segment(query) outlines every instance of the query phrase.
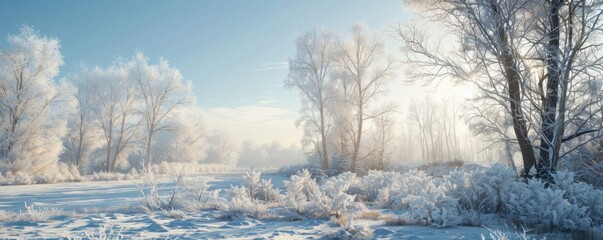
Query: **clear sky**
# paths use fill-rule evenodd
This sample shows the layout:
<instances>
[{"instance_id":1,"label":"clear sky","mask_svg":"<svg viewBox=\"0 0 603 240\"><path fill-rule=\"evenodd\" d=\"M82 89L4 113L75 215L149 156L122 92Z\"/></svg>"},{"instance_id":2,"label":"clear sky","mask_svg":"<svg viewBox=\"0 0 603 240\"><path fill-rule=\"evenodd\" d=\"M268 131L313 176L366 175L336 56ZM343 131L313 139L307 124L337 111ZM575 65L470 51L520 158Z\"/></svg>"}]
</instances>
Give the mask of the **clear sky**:
<instances>
[{"instance_id":1,"label":"clear sky","mask_svg":"<svg viewBox=\"0 0 603 240\"><path fill-rule=\"evenodd\" d=\"M302 0L296 1L258 0L186 1L182 0L162 1L136 0L83 1L79 0L27 0L23 1L0 1L0 34L16 33L20 24L32 25L44 35L60 38L62 45L62 51L66 65L60 70L63 76L77 69L81 64L92 65L108 65L118 56L130 57L136 50L141 50L155 62L160 56L168 59L173 66L180 69L185 78L192 81L198 104L205 110L209 125L224 124L235 138L241 140L249 138L258 142L267 142L275 139L287 144L299 142L300 131L293 128L299 106L297 93L283 89L283 81L287 75L287 59L295 54L294 40L298 34L317 26L338 32L346 32L355 22L364 22L373 30L381 30L408 17L400 0Z\"/></svg>"}]
</instances>

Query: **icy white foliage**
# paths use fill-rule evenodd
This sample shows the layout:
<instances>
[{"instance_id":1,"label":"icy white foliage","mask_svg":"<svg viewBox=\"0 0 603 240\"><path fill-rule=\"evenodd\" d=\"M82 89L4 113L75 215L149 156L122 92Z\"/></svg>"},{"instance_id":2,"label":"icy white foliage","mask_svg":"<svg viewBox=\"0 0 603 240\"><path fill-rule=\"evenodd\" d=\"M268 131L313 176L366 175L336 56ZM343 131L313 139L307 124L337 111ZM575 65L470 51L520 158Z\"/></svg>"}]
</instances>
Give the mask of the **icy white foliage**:
<instances>
[{"instance_id":1,"label":"icy white foliage","mask_svg":"<svg viewBox=\"0 0 603 240\"><path fill-rule=\"evenodd\" d=\"M42 36L31 27L25 26L20 28L20 33L15 35L8 35L8 49L0 49L0 112L4 113L0 116L0 173L9 171L16 173L21 171L36 175L53 170L63 147L60 140L66 131L66 116L69 103L70 88L66 85L58 85L54 79L59 74L59 68L63 63L63 57L60 52L60 44L58 39Z\"/></svg>"},{"instance_id":2,"label":"icy white foliage","mask_svg":"<svg viewBox=\"0 0 603 240\"><path fill-rule=\"evenodd\" d=\"M370 170L366 176L362 177L359 181L359 183L352 187L351 191L360 195L364 197L368 201L372 202L378 200L379 192L386 187L393 186L397 180L400 173L396 172L385 172Z\"/></svg>"},{"instance_id":3,"label":"icy white foliage","mask_svg":"<svg viewBox=\"0 0 603 240\"><path fill-rule=\"evenodd\" d=\"M586 213L589 215L594 226L598 226L603 224L603 189L594 189L591 185L581 182L575 182L573 173L564 171L557 173L554 177L556 183L554 187L564 191L564 198L568 200L572 204L577 206L586 208Z\"/></svg>"},{"instance_id":4,"label":"icy white foliage","mask_svg":"<svg viewBox=\"0 0 603 240\"><path fill-rule=\"evenodd\" d=\"M459 199L459 207L464 210L477 215L485 213L496 213L502 210L502 202L506 193L508 193L509 189L516 181L514 171L501 165L495 165L490 168L485 170L459 171L453 171L444 177L445 178L453 196Z\"/></svg>"},{"instance_id":5,"label":"icy white foliage","mask_svg":"<svg viewBox=\"0 0 603 240\"><path fill-rule=\"evenodd\" d=\"M143 185L140 186L140 194L144 209L148 211L160 210L164 211L181 210L194 210L210 208L216 208L220 206L219 197L221 189L209 190L209 182L212 178L198 177L190 177L183 171L173 178L175 187L167 194L162 195L159 191L159 180L156 174L151 171L146 171L143 175Z\"/></svg>"},{"instance_id":6,"label":"icy white foliage","mask_svg":"<svg viewBox=\"0 0 603 240\"><path fill-rule=\"evenodd\" d=\"M4 174L0 174L0 185L26 185L33 184L54 183L68 181L84 181L87 179L80 175L78 169L74 166L60 163L50 169L53 171L44 172L40 174L35 175L32 173L20 171L15 174L9 171Z\"/></svg>"},{"instance_id":7,"label":"icy white foliage","mask_svg":"<svg viewBox=\"0 0 603 240\"><path fill-rule=\"evenodd\" d=\"M246 216L252 216L258 218L263 217L266 213L268 209L266 205L261 201L250 197L249 193L245 187L232 186L228 192L229 196L228 201L224 205L223 210L231 216L233 217Z\"/></svg>"},{"instance_id":8,"label":"icy white foliage","mask_svg":"<svg viewBox=\"0 0 603 240\"><path fill-rule=\"evenodd\" d=\"M379 191L378 200L381 206L389 208L402 208L409 209L409 217L416 222L422 224L438 226L453 226L461 223L461 217L458 208L458 199L450 196L446 182L442 179L429 176L424 171L411 171L407 173L400 174L393 180L391 185L386 186Z\"/></svg>"},{"instance_id":9,"label":"icy white foliage","mask_svg":"<svg viewBox=\"0 0 603 240\"><path fill-rule=\"evenodd\" d=\"M273 187L270 179L266 180L261 178L261 172L253 169L246 173L243 177L243 186L247 193L250 198L261 201L266 202L276 202L281 200L281 196L278 190Z\"/></svg>"},{"instance_id":10,"label":"icy white foliage","mask_svg":"<svg viewBox=\"0 0 603 240\"><path fill-rule=\"evenodd\" d=\"M330 214L340 219L345 219L340 221L345 228L350 228L354 227L353 220L355 214L362 211L369 210L361 203L355 201L356 197L355 195L351 195L347 193L352 185L357 184L356 173L346 172L336 176L326 179L321 186L321 189L329 199L330 205Z\"/></svg>"},{"instance_id":11,"label":"icy white foliage","mask_svg":"<svg viewBox=\"0 0 603 240\"><path fill-rule=\"evenodd\" d=\"M507 194L505 201L505 207L506 217L514 221L521 222L523 225L546 229L559 229L564 230L585 229L590 227L591 221L587 214L587 209L570 203L567 199L564 199L564 191L546 187L543 182L536 180L530 180L526 183L520 181L512 185Z\"/></svg>"},{"instance_id":12,"label":"icy white foliage","mask_svg":"<svg viewBox=\"0 0 603 240\"><path fill-rule=\"evenodd\" d=\"M355 196L351 195L346 192L355 180L355 174L349 172L327 179L320 187L315 181L308 170L304 169L296 175L291 176L290 181L286 181L287 192L285 198L285 202L286 206L302 215L315 218L324 218L330 216L335 218L343 227L352 227L354 214L368 209L363 204L355 201Z\"/></svg>"},{"instance_id":13,"label":"icy white foliage","mask_svg":"<svg viewBox=\"0 0 603 240\"><path fill-rule=\"evenodd\" d=\"M297 174L290 177L290 181L286 181L285 184L287 191L285 198L286 205L299 214L312 217L325 217L329 210L329 203L328 199L322 191L314 179L312 179L310 173L306 168Z\"/></svg>"}]
</instances>

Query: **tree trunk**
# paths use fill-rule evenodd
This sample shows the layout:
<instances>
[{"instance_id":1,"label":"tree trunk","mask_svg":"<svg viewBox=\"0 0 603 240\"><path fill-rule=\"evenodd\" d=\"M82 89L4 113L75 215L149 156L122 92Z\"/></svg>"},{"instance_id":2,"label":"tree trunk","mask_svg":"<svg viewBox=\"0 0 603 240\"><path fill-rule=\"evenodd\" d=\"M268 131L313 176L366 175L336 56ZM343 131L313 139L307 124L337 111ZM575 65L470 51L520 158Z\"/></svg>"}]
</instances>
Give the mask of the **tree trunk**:
<instances>
[{"instance_id":1,"label":"tree trunk","mask_svg":"<svg viewBox=\"0 0 603 240\"><path fill-rule=\"evenodd\" d=\"M535 165L535 156L533 147L527 133L526 121L522 111L520 85L521 75L519 72L519 66L511 49L506 31L500 14L500 10L497 2L493 0L490 3L490 7L497 22L496 31L497 42L499 43L499 53L498 57L502 65L507 83L508 87L509 102L510 106L514 132L519 144L524 165L523 175L528 175L530 170Z\"/></svg>"},{"instance_id":2,"label":"tree trunk","mask_svg":"<svg viewBox=\"0 0 603 240\"><path fill-rule=\"evenodd\" d=\"M358 97L360 98L359 101L358 111L357 132L354 146L354 150L351 161L350 171L355 173L356 171L357 164L359 153L361 139L362 135L363 123L363 109L362 90L361 85L362 84L358 83L359 94Z\"/></svg>"},{"instance_id":3,"label":"tree trunk","mask_svg":"<svg viewBox=\"0 0 603 240\"><path fill-rule=\"evenodd\" d=\"M329 169L329 157L327 149L327 139L325 127L324 114L324 108L321 104L320 108L321 128L321 137L323 153L322 160L322 167L325 171Z\"/></svg>"},{"instance_id":4,"label":"tree trunk","mask_svg":"<svg viewBox=\"0 0 603 240\"><path fill-rule=\"evenodd\" d=\"M546 96L544 104L544 110L542 114L540 149L540 156L537 163L537 177L544 179L552 179L552 174L555 170L553 164L553 157L559 155L554 153L556 148L555 138L553 134L557 132L556 125L556 116L559 97L558 93L561 75L560 62L561 59L559 46L560 26L560 21L559 12L563 2L560 0L555 0L550 2L550 11L548 16L550 31L548 34L547 57L546 61L548 74L546 92Z\"/></svg>"},{"instance_id":5,"label":"tree trunk","mask_svg":"<svg viewBox=\"0 0 603 240\"><path fill-rule=\"evenodd\" d=\"M148 135L146 143L146 151L144 165L145 171L149 171L151 165L152 157L152 139L153 135L154 127L151 127L149 132Z\"/></svg>"}]
</instances>

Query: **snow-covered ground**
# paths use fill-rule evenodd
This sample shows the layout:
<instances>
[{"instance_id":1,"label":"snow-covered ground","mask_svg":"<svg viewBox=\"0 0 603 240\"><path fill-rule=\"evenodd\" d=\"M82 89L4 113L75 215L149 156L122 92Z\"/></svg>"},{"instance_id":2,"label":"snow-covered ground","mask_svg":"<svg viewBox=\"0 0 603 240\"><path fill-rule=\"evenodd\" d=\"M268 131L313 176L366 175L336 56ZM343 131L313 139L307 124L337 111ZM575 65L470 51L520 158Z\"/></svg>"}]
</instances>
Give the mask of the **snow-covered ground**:
<instances>
[{"instance_id":1,"label":"snow-covered ground","mask_svg":"<svg viewBox=\"0 0 603 240\"><path fill-rule=\"evenodd\" d=\"M263 220L245 217L229 218L218 210L204 210L189 212L159 212L147 213L140 210L140 191L141 181L114 181L112 182L93 182L46 184L19 186L0 186L0 211L27 212L26 204L37 209L59 209L63 212L45 221L16 220L0 222L0 238L62 238L97 237L101 234L116 236L152 238L207 239L223 238L232 239L310 239L325 238L337 232L341 228L327 219L309 219L293 221ZM421 226L387 226L383 220L365 219L359 218L354 223L367 226L371 229L375 238L404 239L480 239L481 235L489 236L489 229L474 227L456 227L436 228ZM242 173L202 174L212 178L210 189L228 189L232 185L240 185L242 180ZM277 189L284 189L283 180L289 179L285 175L274 173L264 173L261 178L271 179ZM175 184L166 176L159 185L160 192L167 195Z\"/></svg>"},{"instance_id":2,"label":"snow-covered ground","mask_svg":"<svg viewBox=\"0 0 603 240\"><path fill-rule=\"evenodd\" d=\"M58 208L67 211L78 210L127 207L140 202L140 189L143 184L141 180L125 180L123 181L83 182L70 182L50 184L0 186L0 209L16 211L25 210L24 203L31 204L35 207ZM209 181L210 186L209 190L220 189L227 189L232 185L240 185L243 173L220 173L218 174L202 174L198 176L211 177L213 180ZM174 182L172 177L162 177L158 188L162 194L168 194L174 187ZM284 175L273 173L262 174L262 178L272 180L276 187L283 188L283 179L288 179Z\"/></svg>"}]
</instances>

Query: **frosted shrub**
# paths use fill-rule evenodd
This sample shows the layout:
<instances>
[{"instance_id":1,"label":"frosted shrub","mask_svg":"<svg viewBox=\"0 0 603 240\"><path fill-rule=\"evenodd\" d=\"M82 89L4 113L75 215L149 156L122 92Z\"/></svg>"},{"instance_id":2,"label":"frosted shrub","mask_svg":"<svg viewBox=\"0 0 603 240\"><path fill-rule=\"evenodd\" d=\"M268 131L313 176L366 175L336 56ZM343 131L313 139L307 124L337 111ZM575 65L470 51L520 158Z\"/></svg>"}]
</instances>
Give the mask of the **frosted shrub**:
<instances>
[{"instance_id":1,"label":"frosted shrub","mask_svg":"<svg viewBox=\"0 0 603 240\"><path fill-rule=\"evenodd\" d=\"M25 203L26 212L22 212L17 216L17 220L21 221L44 222L48 221L51 217L59 216L64 214L60 209L54 208L36 208L32 205L27 205L27 203Z\"/></svg>"},{"instance_id":2,"label":"frosted shrub","mask_svg":"<svg viewBox=\"0 0 603 240\"><path fill-rule=\"evenodd\" d=\"M181 208L194 209L216 207L218 207L219 194L221 191L221 189L217 189L212 191L208 190L210 186L208 182L212 179L205 177L196 177L194 178L184 178L181 182L182 186L182 190L180 198L178 202Z\"/></svg>"},{"instance_id":3,"label":"frosted shrub","mask_svg":"<svg viewBox=\"0 0 603 240\"><path fill-rule=\"evenodd\" d=\"M431 177L422 171L411 171L407 173L400 174L396 177L387 174L396 180L389 182L383 178L368 178L376 185L382 184L385 186L379 192L377 199L379 204L386 208L409 209L406 217L419 224L438 226L453 226L461 223L461 218L458 207L458 200L449 195L449 187L443 179Z\"/></svg>"},{"instance_id":4,"label":"frosted shrub","mask_svg":"<svg viewBox=\"0 0 603 240\"><path fill-rule=\"evenodd\" d=\"M345 172L338 175L329 178L325 180L321 187L323 192L328 196L332 198L340 192L347 192L353 184L354 186L357 181L355 173Z\"/></svg>"},{"instance_id":5,"label":"frosted shrub","mask_svg":"<svg viewBox=\"0 0 603 240\"><path fill-rule=\"evenodd\" d=\"M355 201L356 196L347 193L351 186L357 184L356 173L346 172L326 179L322 185L321 190L328 199L330 211L330 215L340 219L340 221L344 227L352 227L352 218L354 217L355 213L363 211L368 209L363 204Z\"/></svg>"},{"instance_id":6,"label":"frosted shrub","mask_svg":"<svg viewBox=\"0 0 603 240\"><path fill-rule=\"evenodd\" d=\"M603 190L593 188L593 186L582 182L575 182L573 173L565 171L561 171L554 175L555 183L554 187L564 191L564 198L568 200L571 204L586 208L586 212L593 222L594 226L603 225Z\"/></svg>"},{"instance_id":7,"label":"frosted shrub","mask_svg":"<svg viewBox=\"0 0 603 240\"><path fill-rule=\"evenodd\" d=\"M441 186L437 186L433 183L425 186L425 191L418 195L410 195L401 198L400 202L402 206L406 206L409 210L408 214L416 223L433 226L454 226L463 222L458 210L458 199L446 195L445 187Z\"/></svg>"},{"instance_id":8,"label":"frosted shrub","mask_svg":"<svg viewBox=\"0 0 603 240\"><path fill-rule=\"evenodd\" d=\"M401 173L395 172L384 172L380 171L370 170L367 175L361 178L358 183L353 185L350 190L353 193L357 194L364 200L371 202L376 201L378 197L381 190L387 187L390 187L396 183Z\"/></svg>"},{"instance_id":9,"label":"frosted shrub","mask_svg":"<svg viewBox=\"0 0 603 240\"><path fill-rule=\"evenodd\" d=\"M517 222L524 226L546 229L573 230L588 229L591 225L591 221L587 213L588 208L575 205L564 198L564 191L552 188L547 188L542 181L531 179L527 183L521 182L517 182L511 186L507 195L504 200L505 203L506 217L513 221Z\"/></svg>"},{"instance_id":10,"label":"frosted shrub","mask_svg":"<svg viewBox=\"0 0 603 240\"><path fill-rule=\"evenodd\" d=\"M495 213L500 211L502 206L501 201L504 196L512 185L516 183L514 171L501 165L495 165L486 170L475 170L468 172L454 171L449 175L445 177L451 189L451 194L455 197L459 199L459 204L461 208L468 211L473 210L480 213Z\"/></svg>"},{"instance_id":11,"label":"frosted shrub","mask_svg":"<svg viewBox=\"0 0 603 240\"><path fill-rule=\"evenodd\" d=\"M311 178L311 173L305 169L296 174L291 176L290 181L286 181L285 184L287 191L285 198L286 205L299 214L312 217L325 217L329 212L329 198L323 194L315 180Z\"/></svg>"},{"instance_id":12,"label":"frosted shrub","mask_svg":"<svg viewBox=\"0 0 603 240\"><path fill-rule=\"evenodd\" d=\"M143 208L148 211L159 210L164 209L168 205L172 205L167 203L166 203L164 199L160 196L157 186L158 186L158 181L155 175L152 171L147 171L143 176L143 185L139 187L141 198L142 198Z\"/></svg>"},{"instance_id":13,"label":"frosted shrub","mask_svg":"<svg viewBox=\"0 0 603 240\"><path fill-rule=\"evenodd\" d=\"M392 183L387 185L379 191L377 199L380 206L387 208L401 208L406 207L402 200L409 195L422 196L426 186L433 184L436 179L426 175L425 172L413 170L407 173L399 174L395 181ZM437 184L441 186L441 181Z\"/></svg>"},{"instance_id":14,"label":"frosted shrub","mask_svg":"<svg viewBox=\"0 0 603 240\"><path fill-rule=\"evenodd\" d=\"M261 179L261 172L254 170L249 170L243 177L243 185L247 193L250 198L266 202L275 202L280 201L281 197L277 189L273 188L273 186L270 179L266 180Z\"/></svg>"},{"instance_id":15,"label":"frosted shrub","mask_svg":"<svg viewBox=\"0 0 603 240\"><path fill-rule=\"evenodd\" d=\"M462 213L464 219L464 223L475 226L479 226L482 224L481 220L483 214L488 213L492 214L502 211L502 202L505 195L516 181L514 171L501 165L495 165L490 168L485 170L481 169L473 170L468 172L464 171L452 171L450 175L444 176L451 196L459 199L459 207Z\"/></svg>"},{"instance_id":16,"label":"frosted shrub","mask_svg":"<svg viewBox=\"0 0 603 240\"><path fill-rule=\"evenodd\" d=\"M229 197L228 202L224 206L223 210L227 213L232 217L246 216L250 216L258 218L262 218L265 214L267 212L267 208L260 200L252 199L247 191L244 187L240 187L232 186L228 193Z\"/></svg>"}]
</instances>

